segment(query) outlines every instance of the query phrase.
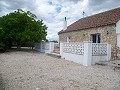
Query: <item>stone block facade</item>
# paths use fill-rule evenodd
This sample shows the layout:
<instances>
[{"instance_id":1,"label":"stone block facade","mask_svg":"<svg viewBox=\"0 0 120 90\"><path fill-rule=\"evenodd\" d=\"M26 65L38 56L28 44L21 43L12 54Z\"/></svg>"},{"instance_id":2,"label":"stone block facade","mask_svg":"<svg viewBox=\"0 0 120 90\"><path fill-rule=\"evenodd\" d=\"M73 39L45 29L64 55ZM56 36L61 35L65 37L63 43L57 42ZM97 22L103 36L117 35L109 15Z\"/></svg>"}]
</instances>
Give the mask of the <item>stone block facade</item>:
<instances>
[{"instance_id":1,"label":"stone block facade","mask_svg":"<svg viewBox=\"0 0 120 90\"><path fill-rule=\"evenodd\" d=\"M93 28L81 30L72 31L70 32L66 32L59 34L59 41L62 42L67 42L67 37L71 37L71 42L76 42L91 41L92 39L92 37L90 37L94 34L99 34L100 36L100 43L107 43L112 45L112 52L116 52L117 37L116 32L116 28L115 24L111 25L104 26Z\"/></svg>"}]
</instances>

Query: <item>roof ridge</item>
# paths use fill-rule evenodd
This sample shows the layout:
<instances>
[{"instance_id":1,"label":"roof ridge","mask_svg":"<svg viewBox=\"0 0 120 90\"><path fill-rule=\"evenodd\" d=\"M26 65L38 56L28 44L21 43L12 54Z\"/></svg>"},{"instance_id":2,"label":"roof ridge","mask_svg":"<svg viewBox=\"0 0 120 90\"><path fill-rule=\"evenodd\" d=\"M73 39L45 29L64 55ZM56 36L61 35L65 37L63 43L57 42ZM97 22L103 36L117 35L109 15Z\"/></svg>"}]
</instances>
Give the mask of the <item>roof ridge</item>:
<instances>
[{"instance_id":1,"label":"roof ridge","mask_svg":"<svg viewBox=\"0 0 120 90\"><path fill-rule=\"evenodd\" d=\"M102 12L98 13L88 16L89 17L95 16L103 13L107 13L113 11L117 9L120 9L120 7L112 9L109 10L106 10ZM87 18L86 16L85 18ZM80 19L79 18L79 20L80 20Z\"/></svg>"},{"instance_id":2,"label":"roof ridge","mask_svg":"<svg viewBox=\"0 0 120 90\"><path fill-rule=\"evenodd\" d=\"M113 9L109 10L108 10L95 14L82 18L79 19L71 24L71 25L74 24L74 23L79 21L80 20L88 18L93 17L97 15L104 14L102 13L107 13L113 11L117 9L120 9L120 7L116 8ZM69 24L69 26L70 26L70 25Z\"/></svg>"},{"instance_id":3,"label":"roof ridge","mask_svg":"<svg viewBox=\"0 0 120 90\"><path fill-rule=\"evenodd\" d=\"M69 25L65 31L61 30L63 31L58 32L58 34L64 32L72 31L75 30L79 30L93 27L97 27L105 25L113 24L117 22L116 21L120 20L120 7L116 8L106 11L99 13L89 16L82 18L74 22L70 25Z\"/></svg>"}]
</instances>

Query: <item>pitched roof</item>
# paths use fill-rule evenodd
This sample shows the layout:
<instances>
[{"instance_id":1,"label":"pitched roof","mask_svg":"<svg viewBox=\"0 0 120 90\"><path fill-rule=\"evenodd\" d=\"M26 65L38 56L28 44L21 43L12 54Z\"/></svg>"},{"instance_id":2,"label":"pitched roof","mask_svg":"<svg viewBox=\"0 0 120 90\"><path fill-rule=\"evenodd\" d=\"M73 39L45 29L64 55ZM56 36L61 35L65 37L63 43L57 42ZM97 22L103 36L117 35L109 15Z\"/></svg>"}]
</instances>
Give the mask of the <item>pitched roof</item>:
<instances>
[{"instance_id":1,"label":"pitched roof","mask_svg":"<svg viewBox=\"0 0 120 90\"><path fill-rule=\"evenodd\" d=\"M114 24L118 21L120 20L120 7L115 9L114 9L104 12L90 16L83 18L80 19L69 26L68 26L66 30L62 30L59 32L57 33L60 34L66 32L68 32L73 31L86 29L98 27L108 25Z\"/></svg>"}]
</instances>

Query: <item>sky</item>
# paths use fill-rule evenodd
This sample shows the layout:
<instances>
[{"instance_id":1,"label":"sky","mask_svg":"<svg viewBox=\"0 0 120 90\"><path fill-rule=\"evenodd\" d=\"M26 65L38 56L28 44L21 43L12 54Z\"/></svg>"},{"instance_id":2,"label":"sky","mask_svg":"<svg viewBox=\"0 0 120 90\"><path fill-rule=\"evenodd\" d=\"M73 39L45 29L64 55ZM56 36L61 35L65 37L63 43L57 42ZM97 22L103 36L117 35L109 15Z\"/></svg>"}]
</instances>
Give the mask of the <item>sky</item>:
<instances>
[{"instance_id":1,"label":"sky","mask_svg":"<svg viewBox=\"0 0 120 90\"><path fill-rule=\"evenodd\" d=\"M47 26L48 27L47 32L47 39L51 41L59 39L58 34L59 31L63 29L63 26L64 18L67 17L67 24L68 26L74 22L80 19L81 18L83 18L83 12L85 12L84 17L85 17L102 12L108 10L113 9L119 7L120 7L120 0L0 0L0 16L2 16L7 14L11 12L13 12L18 9L22 9L26 11L30 11L31 12L37 16L37 19L41 20L42 19Z\"/></svg>"}]
</instances>

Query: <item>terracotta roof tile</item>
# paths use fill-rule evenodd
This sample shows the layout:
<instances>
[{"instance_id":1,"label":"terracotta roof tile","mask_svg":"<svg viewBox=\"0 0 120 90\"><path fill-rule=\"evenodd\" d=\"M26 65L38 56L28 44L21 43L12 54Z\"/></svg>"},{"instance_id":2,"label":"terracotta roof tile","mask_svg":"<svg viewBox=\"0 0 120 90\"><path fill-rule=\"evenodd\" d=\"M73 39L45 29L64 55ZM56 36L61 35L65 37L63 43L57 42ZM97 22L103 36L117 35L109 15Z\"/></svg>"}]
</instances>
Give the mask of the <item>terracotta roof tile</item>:
<instances>
[{"instance_id":1,"label":"terracotta roof tile","mask_svg":"<svg viewBox=\"0 0 120 90\"><path fill-rule=\"evenodd\" d=\"M120 20L120 7L115 9L114 9L104 12L90 16L83 18L80 19L69 26L68 26L66 30L62 30L59 32L57 33L60 34L66 32L78 30L81 30L91 28L103 26L107 25L114 24L119 20Z\"/></svg>"}]
</instances>

